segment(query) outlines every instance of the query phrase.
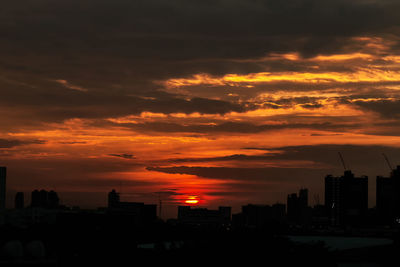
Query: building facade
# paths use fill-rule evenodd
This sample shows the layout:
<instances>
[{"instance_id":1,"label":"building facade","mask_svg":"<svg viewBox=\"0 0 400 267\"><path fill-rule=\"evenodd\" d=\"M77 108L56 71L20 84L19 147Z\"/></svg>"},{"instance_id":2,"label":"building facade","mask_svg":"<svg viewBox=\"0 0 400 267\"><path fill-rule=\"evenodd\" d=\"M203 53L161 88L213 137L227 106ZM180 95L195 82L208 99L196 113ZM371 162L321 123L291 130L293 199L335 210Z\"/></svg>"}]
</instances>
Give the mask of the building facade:
<instances>
[{"instance_id":1,"label":"building facade","mask_svg":"<svg viewBox=\"0 0 400 267\"><path fill-rule=\"evenodd\" d=\"M332 225L338 226L353 225L362 225L366 217L368 210L368 176L356 177L350 170L346 170L343 176L338 177L334 177L331 175L325 176L325 206Z\"/></svg>"},{"instance_id":2,"label":"building facade","mask_svg":"<svg viewBox=\"0 0 400 267\"><path fill-rule=\"evenodd\" d=\"M6 207L6 177L7 171L6 167L0 167L0 210L4 210Z\"/></svg>"},{"instance_id":3,"label":"building facade","mask_svg":"<svg viewBox=\"0 0 400 267\"><path fill-rule=\"evenodd\" d=\"M219 207L218 210L210 210L206 208L193 208L190 206L178 206L178 221L181 223L195 225L201 225L218 226L229 225L231 221L231 207Z\"/></svg>"},{"instance_id":4,"label":"building facade","mask_svg":"<svg viewBox=\"0 0 400 267\"><path fill-rule=\"evenodd\" d=\"M311 213L310 209L308 205L308 189L304 188L299 190L299 194L293 193L287 196L287 217L289 222L297 224L303 224L301 225L307 224L312 220L310 219Z\"/></svg>"},{"instance_id":5,"label":"building facade","mask_svg":"<svg viewBox=\"0 0 400 267\"><path fill-rule=\"evenodd\" d=\"M389 177L377 176L376 183L376 205L378 217L380 222L386 224L392 224L397 222L400 218L400 166L396 166L398 167L392 171Z\"/></svg>"}]
</instances>

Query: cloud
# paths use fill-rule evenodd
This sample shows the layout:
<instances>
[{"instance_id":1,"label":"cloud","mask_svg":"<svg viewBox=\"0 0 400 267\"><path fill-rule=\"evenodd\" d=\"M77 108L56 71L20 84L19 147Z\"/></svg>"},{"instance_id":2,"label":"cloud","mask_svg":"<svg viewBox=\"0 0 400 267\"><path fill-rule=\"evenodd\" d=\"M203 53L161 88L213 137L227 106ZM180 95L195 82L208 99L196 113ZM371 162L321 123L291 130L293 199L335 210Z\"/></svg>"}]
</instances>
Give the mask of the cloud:
<instances>
[{"instance_id":1,"label":"cloud","mask_svg":"<svg viewBox=\"0 0 400 267\"><path fill-rule=\"evenodd\" d=\"M126 159L135 159L137 158L133 155L131 154L127 154L123 153L125 154L109 154L109 156L118 157Z\"/></svg>"},{"instance_id":2,"label":"cloud","mask_svg":"<svg viewBox=\"0 0 400 267\"><path fill-rule=\"evenodd\" d=\"M175 163L181 163L200 162L209 162L230 161L237 161L262 160L271 159L271 154L255 155L235 154L233 155L223 156L219 157L191 158L181 158L169 159L168 162Z\"/></svg>"},{"instance_id":3,"label":"cloud","mask_svg":"<svg viewBox=\"0 0 400 267\"><path fill-rule=\"evenodd\" d=\"M34 144L44 144L47 142L43 140L27 140L9 139L0 139L0 149L3 148L11 148L19 146Z\"/></svg>"},{"instance_id":4,"label":"cloud","mask_svg":"<svg viewBox=\"0 0 400 267\"><path fill-rule=\"evenodd\" d=\"M203 162L211 165L213 162L234 161L243 162L234 167L174 166L157 166L147 167L147 170L167 173L172 174L188 174L210 179L229 180L245 182L294 182L305 182L307 178L314 179L331 173L340 174L342 171L342 166L339 158L338 153L342 153L348 167L352 169L359 175L364 174L370 175L371 179L377 175L387 175L389 171L383 158L381 153L386 153L394 164L400 165L400 148L394 147L375 145L344 145L323 144L319 145L311 145L263 148L252 147L242 148L245 150L253 150L268 151L268 154L254 155L232 155L220 157L202 158L191 158L171 159L163 162L164 164L174 164ZM270 162L274 162L277 167L245 167L248 161L262 162L266 163ZM300 162L313 162L314 164L305 164Z\"/></svg>"},{"instance_id":5,"label":"cloud","mask_svg":"<svg viewBox=\"0 0 400 267\"><path fill-rule=\"evenodd\" d=\"M147 174L168 177L165 173L185 173L218 180L234 192L242 192L236 184L247 185L247 192L253 192L258 183L263 183L262 189L269 193L288 190L287 184L298 185L297 181L310 182L317 190L322 176L331 171L343 172L336 157L338 149L359 173L375 174L379 168L370 162L378 162L381 149L398 163L397 150L384 147L309 146L281 147L279 153L264 150L240 152L231 146L256 146L257 141L272 145L285 142L278 134L282 131L299 134L299 140L287 140L294 142L380 143L397 142L379 135L398 135L399 64L400 2L392 0L288 0L284 1L262 0L227 0L209 1L187 0L57 0L23 0L3 2L0 14L0 92L0 123L2 131L10 134L0 140L5 161L16 171L14 182L27 185L72 184L79 188L80 181L88 181L84 191L89 191L89 181L101 180L96 188L110 190L101 178L108 177L141 181L145 165L132 159L129 153L113 153L125 151L123 143L140 146L134 155L141 158L149 151L154 152L154 161L165 165L152 167L159 172ZM278 163L307 160L327 169L293 168L246 168L245 164L266 161L266 151ZM137 187L152 187L150 192L176 186L156 179L149 185L138 183ZM21 162L19 149L41 158L35 161L25 154ZM167 86L167 81L192 82L184 86ZM32 141L44 136L49 139L46 146L39 146L40 141ZM141 116L143 112L160 113L160 118ZM165 153L179 157L164 161ZM123 123L121 117L136 117ZM204 159L194 157L198 151ZM216 188L215 192L224 192L223 188ZM232 167L232 162L244 164Z\"/></svg>"},{"instance_id":6,"label":"cloud","mask_svg":"<svg viewBox=\"0 0 400 267\"><path fill-rule=\"evenodd\" d=\"M233 103L226 101L203 98L182 99L166 93L158 93L150 94L151 97L133 96L125 94L116 94L92 92L85 93L73 90L68 90L59 92L51 91L36 92L31 90L14 91L10 89L0 101L4 108L12 110L16 104L21 109L31 114L30 120L34 119L44 121L60 121L72 118L100 118L117 117L135 114L139 114L145 111L168 114L173 113L184 113L188 114L196 112L203 114L224 114L231 111L242 112L248 109L242 104Z\"/></svg>"},{"instance_id":7,"label":"cloud","mask_svg":"<svg viewBox=\"0 0 400 267\"><path fill-rule=\"evenodd\" d=\"M70 145L79 144L87 144L87 142L85 141L62 141L58 143L63 144Z\"/></svg>"},{"instance_id":8,"label":"cloud","mask_svg":"<svg viewBox=\"0 0 400 267\"><path fill-rule=\"evenodd\" d=\"M286 183L300 184L304 183L309 179L311 180L317 177L324 177L324 170L319 169L301 168L244 168L236 167L238 168L230 167L203 167L181 166L176 166L172 167L147 167L147 170L161 172L171 174L179 174L194 175L203 178L227 182L231 182L233 181L246 184L252 184L256 183L265 184L271 184L280 183L282 186Z\"/></svg>"},{"instance_id":9,"label":"cloud","mask_svg":"<svg viewBox=\"0 0 400 267\"><path fill-rule=\"evenodd\" d=\"M400 118L400 100L399 100L381 99L383 100L369 101L357 101L351 102L354 104L364 109L369 111L373 111L378 113L384 117L391 118Z\"/></svg>"},{"instance_id":10,"label":"cloud","mask_svg":"<svg viewBox=\"0 0 400 267\"><path fill-rule=\"evenodd\" d=\"M60 120L76 117L84 118L120 116L148 111L169 113L173 112L221 114L231 111L241 112L246 109L236 101L223 101L225 91L236 89L227 84L222 90L204 86L187 95L176 92L165 98L161 98L160 91L166 89L156 82L178 77L186 78L199 73L221 76L231 73L239 75L263 72L283 72L304 71L305 67L316 67L306 60L321 55L341 55L349 53L368 54L362 50L390 52L396 51L400 44L396 34L400 25L399 13L400 5L394 1L341 1L291 0L278 3L274 1L250 1L246 0L202 2L191 0L176 0L167 2L162 0L134 1L115 0L111 4L104 0L71 1L63 0L55 2L48 0L40 1L24 0L25 5L8 2L2 8L0 32L4 39L0 46L2 62L0 62L2 94L1 104L7 106L12 114L12 105L32 114L32 118ZM256 60L273 55L283 55L295 52L305 62L294 62L286 59L261 62ZM238 88L239 94L243 95L252 89ZM153 101L134 96L153 97L158 94ZM200 92L209 92L199 97ZM189 102L186 97L193 98Z\"/></svg>"},{"instance_id":11,"label":"cloud","mask_svg":"<svg viewBox=\"0 0 400 267\"><path fill-rule=\"evenodd\" d=\"M339 151L343 156L349 167L353 167L359 170L366 170L371 173L380 167L384 166L384 160L382 156L382 153L388 154L392 161L400 165L400 148L398 147L375 145L327 144L322 144L318 145L302 145L298 146L276 147L267 148L263 147L248 147L242 149L249 150L269 151L273 153L272 158L283 160L308 160L323 163L339 169L341 168L341 163L338 155Z\"/></svg>"},{"instance_id":12,"label":"cloud","mask_svg":"<svg viewBox=\"0 0 400 267\"><path fill-rule=\"evenodd\" d=\"M74 90L85 92L89 91L88 90L79 86L73 85L68 82L69 81L63 80L56 80L54 81L60 84L69 89Z\"/></svg>"},{"instance_id":13,"label":"cloud","mask_svg":"<svg viewBox=\"0 0 400 267\"><path fill-rule=\"evenodd\" d=\"M106 158L89 158L78 155L73 157L47 157L43 158L37 157L24 158L23 160L16 158L5 158L1 161L9 170L10 179L9 188L25 188L29 190L33 190L33 188L40 188L57 187L59 191L85 191L100 192L98 191L108 192L113 187L118 187L122 184L127 187L131 187L131 189L135 187L140 188L163 184L163 181L151 181L135 177L135 172L142 171L144 166L136 162Z\"/></svg>"},{"instance_id":14,"label":"cloud","mask_svg":"<svg viewBox=\"0 0 400 267\"><path fill-rule=\"evenodd\" d=\"M187 124L189 123L184 124L168 122L163 122L132 123L109 123L112 125L125 127L137 131L144 131L146 132L151 131L169 133L167 132L178 133L180 132L185 133L241 133L245 134L265 132L286 129L305 129L328 130L346 131L357 127L359 125L355 124L351 125L347 124L325 122L317 123L298 123L276 124L265 124L259 125L249 122L223 122L216 124Z\"/></svg>"}]
</instances>

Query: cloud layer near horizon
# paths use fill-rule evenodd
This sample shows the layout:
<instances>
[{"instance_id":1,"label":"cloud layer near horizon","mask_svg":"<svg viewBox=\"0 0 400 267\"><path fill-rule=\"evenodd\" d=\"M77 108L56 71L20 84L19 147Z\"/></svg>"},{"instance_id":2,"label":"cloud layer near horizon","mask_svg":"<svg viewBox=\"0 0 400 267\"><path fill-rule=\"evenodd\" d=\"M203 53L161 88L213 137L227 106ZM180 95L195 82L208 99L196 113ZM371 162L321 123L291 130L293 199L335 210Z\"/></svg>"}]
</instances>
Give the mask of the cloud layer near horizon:
<instances>
[{"instance_id":1,"label":"cloud layer near horizon","mask_svg":"<svg viewBox=\"0 0 400 267\"><path fill-rule=\"evenodd\" d=\"M23 0L16 3L7 1L0 12L0 56L0 163L12 168L10 187L16 190L31 175L32 186L54 180L60 191L78 189L67 185L70 176L73 181L88 181L84 192L106 190L94 181L127 181L130 190L144 192L160 192L166 188L174 188L179 196L196 192L210 197L207 203L216 203L224 196L239 196L242 201L273 201L263 193L251 198L257 187L248 183L246 193L239 191L236 183L246 180L245 166L259 171L250 172L254 178L278 173L286 182L260 183L263 190L280 199L302 181L308 187L305 177L311 177L310 187L321 195L320 175L332 170L332 158L322 161L311 158L324 159L323 155L345 151L351 160L358 159L358 153L388 153L397 164L400 141L400 2L392 0L322 0L217 0L211 1L177 0L168 1L160 0L133 1L81 0ZM383 172L368 161L378 160L371 156L359 163L358 171L371 174ZM291 164L304 171L296 181ZM113 182L99 182L110 187ZM284 150L273 154L274 149ZM242 148L266 148L260 150Z\"/></svg>"}]
</instances>

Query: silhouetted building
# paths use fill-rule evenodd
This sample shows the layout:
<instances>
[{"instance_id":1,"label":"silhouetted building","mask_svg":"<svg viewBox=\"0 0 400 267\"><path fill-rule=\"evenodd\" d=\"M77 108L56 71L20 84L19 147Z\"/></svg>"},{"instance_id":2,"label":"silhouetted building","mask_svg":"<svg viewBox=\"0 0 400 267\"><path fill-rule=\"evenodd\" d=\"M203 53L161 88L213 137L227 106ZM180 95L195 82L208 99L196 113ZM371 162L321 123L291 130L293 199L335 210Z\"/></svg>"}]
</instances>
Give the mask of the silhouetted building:
<instances>
[{"instance_id":1,"label":"silhouetted building","mask_svg":"<svg viewBox=\"0 0 400 267\"><path fill-rule=\"evenodd\" d=\"M0 167L0 210L4 210L6 206L6 167Z\"/></svg>"},{"instance_id":2,"label":"silhouetted building","mask_svg":"<svg viewBox=\"0 0 400 267\"><path fill-rule=\"evenodd\" d=\"M390 224L395 223L397 219L400 219L400 166L397 166L397 168L391 171L390 177L377 176L376 183L376 205L378 218L381 223Z\"/></svg>"},{"instance_id":3,"label":"silhouetted building","mask_svg":"<svg viewBox=\"0 0 400 267\"><path fill-rule=\"evenodd\" d=\"M286 217L286 205L277 203L271 206L269 205L259 205L249 204L245 206L242 206L242 211L240 214L236 214L232 217L233 225L236 227L241 227L260 228L267 227L273 223L281 223L285 221Z\"/></svg>"},{"instance_id":4,"label":"silhouetted building","mask_svg":"<svg viewBox=\"0 0 400 267\"><path fill-rule=\"evenodd\" d=\"M339 177L334 177L328 174L325 178L325 206L327 210L327 213L331 221L332 225L360 225L364 223L368 209L368 176L356 177L350 170L346 170L343 176Z\"/></svg>"},{"instance_id":5,"label":"silhouetted building","mask_svg":"<svg viewBox=\"0 0 400 267\"><path fill-rule=\"evenodd\" d=\"M107 213L112 216L116 220L123 221L136 225L141 225L155 221L157 218L157 205L140 203L141 202L121 202L119 194L113 189L108 195L108 206Z\"/></svg>"},{"instance_id":6,"label":"silhouetted building","mask_svg":"<svg viewBox=\"0 0 400 267\"><path fill-rule=\"evenodd\" d=\"M54 191L52 190L48 192L47 197L47 207L50 208L55 208L59 207L59 199L58 194Z\"/></svg>"},{"instance_id":7,"label":"silhouetted building","mask_svg":"<svg viewBox=\"0 0 400 267\"><path fill-rule=\"evenodd\" d=\"M22 192L17 192L15 198L15 209L23 209L24 207L24 193Z\"/></svg>"},{"instance_id":8,"label":"silhouetted building","mask_svg":"<svg viewBox=\"0 0 400 267\"><path fill-rule=\"evenodd\" d=\"M327 210L324 205L316 204L311 210L312 224L317 227L325 227L330 225L330 220L327 213Z\"/></svg>"},{"instance_id":9,"label":"silhouetted building","mask_svg":"<svg viewBox=\"0 0 400 267\"><path fill-rule=\"evenodd\" d=\"M47 205L48 197L48 193L47 191L42 189L42 190L39 191L39 200L38 200L40 208L41 207L46 207Z\"/></svg>"},{"instance_id":10,"label":"silhouetted building","mask_svg":"<svg viewBox=\"0 0 400 267\"><path fill-rule=\"evenodd\" d=\"M298 196L296 193L295 193L288 195L287 202L287 217L289 222L299 224L305 224L309 223L311 214L310 210L308 206L308 189L300 189Z\"/></svg>"},{"instance_id":11,"label":"silhouetted building","mask_svg":"<svg viewBox=\"0 0 400 267\"><path fill-rule=\"evenodd\" d=\"M54 209L59 207L59 199L58 194L54 191L52 190L48 192L48 191L41 189L43 190L37 191L39 190L34 190L31 194L31 207L37 207Z\"/></svg>"},{"instance_id":12,"label":"silhouetted building","mask_svg":"<svg viewBox=\"0 0 400 267\"><path fill-rule=\"evenodd\" d=\"M298 199L300 207L308 207L308 189L304 188L299 190L299 195Z\"/></svg>"},{"instance_id":13,"label":"silhouetted building","mask_svg":"<svg viewBox=\"0 0 400 267\"><path fill-rule=\"evenodd\" d=\"M201 225L218 226L229 225L231 221L231 207L219 207L218 210L211 210L204 208L193 208L193 209L189 206L178 206L178 220L180 223L196 225Z\"/></svg>"},{"instance_id":14,"label":"silhouetted building","mask_svg":"<svg viewBox=\"0 0 400 267\"><path fill-rule=\"evenodd\" d=\"M38 190L34 190L33 192L32 190L31 197L31 207L39 207L40 205L40 194Z\"/></svg>"},{"instance_id":15,"label":"silhouetted building","mask_svg":"<svg viewBox=\"0 0 400 267\"><path fill-rule=\"evenodd\" d=\"M288 195L287 200L287 213L288 219L289 221L293 221L297 218L298 208L297 210L298 202L298 198L296 193L291 193L293 194Z\"/></svg>"},{"instance_id":16,"label":"silhouetted building","mask_svg":"<svg viewBox=\"0 0 400 267\"><path fill-rule=\"evenodd\" d=\"M113 208L117 207L120 202L120 198L119 193L117 193L115 189L112 189L112 191L108 193L108 208Z\"/></svg>"},{"instance_id":17,"label":"silhouetted building","mask_svg":"<svg viewBox=\"0 0 400 267\"><path fill-rule=\"evenodd\" d=\"M282 222L285 221L286 217L286 205L284 204L278 203L271 205L271 218L276 221L278 222Z\"/></svg>"}]
</instances>

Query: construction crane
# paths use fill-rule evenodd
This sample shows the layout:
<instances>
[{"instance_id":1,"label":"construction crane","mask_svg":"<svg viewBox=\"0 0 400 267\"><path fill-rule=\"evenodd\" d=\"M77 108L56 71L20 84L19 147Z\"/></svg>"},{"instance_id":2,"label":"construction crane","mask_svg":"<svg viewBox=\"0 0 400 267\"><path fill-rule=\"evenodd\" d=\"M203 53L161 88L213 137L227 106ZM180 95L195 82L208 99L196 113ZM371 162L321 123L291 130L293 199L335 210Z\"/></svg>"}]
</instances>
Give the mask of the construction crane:
<instances>
[{"instance_id":1,"label":"construction crane","mask_svg":"<svg viewBox=\"0 0 400 267\"><path fill-rule=\"evenodd\" d=\"M386 161L391 171L393 171L394 170L389 160L385 154L383 152L382 154Z\"/></svg>"},{"instance_id":2,"label":"construction crane","mask_svg":"<svg viewBox=\"0 0 400 267\"><path fill-rule=\"evenodd\" d=\"M347 171L348 169L346 166L346 165L341 153L339 152L338 152L340 159L344 169L344 171Z\"/></svg>"}]
</instances>

